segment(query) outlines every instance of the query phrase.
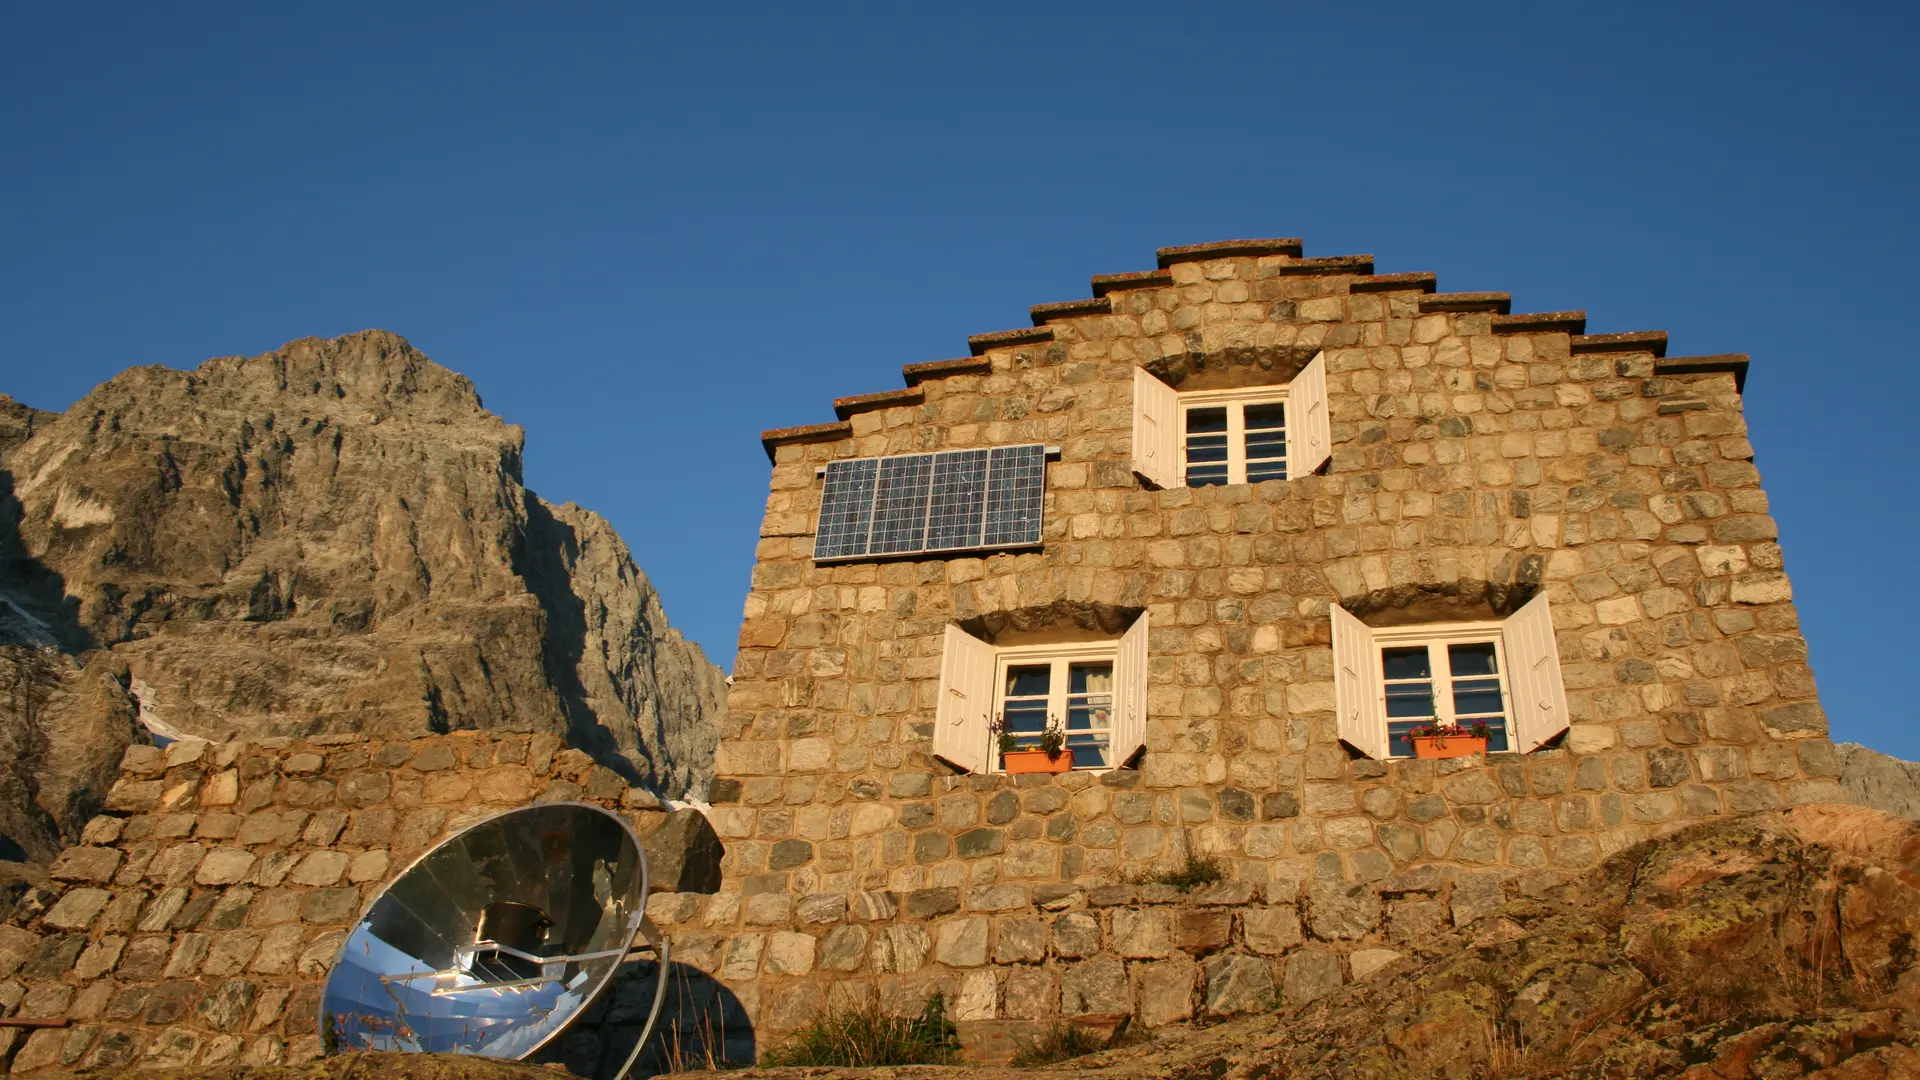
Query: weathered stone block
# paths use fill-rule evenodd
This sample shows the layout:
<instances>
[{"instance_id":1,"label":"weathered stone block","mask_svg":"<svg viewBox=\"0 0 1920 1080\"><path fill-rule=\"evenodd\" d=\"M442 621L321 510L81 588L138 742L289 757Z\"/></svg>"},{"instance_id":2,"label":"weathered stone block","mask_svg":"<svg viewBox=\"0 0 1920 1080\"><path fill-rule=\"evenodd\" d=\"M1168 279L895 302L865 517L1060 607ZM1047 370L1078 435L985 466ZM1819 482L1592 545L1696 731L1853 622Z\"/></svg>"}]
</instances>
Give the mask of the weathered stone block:
<instances>
[{"instance_id":1,"label":"weathered stone block","mask_svg":"<svg viewBox=\"0 0 1920 1080\"><path fill-rule=\"evenodd\" d=\"M1199 980L1200 966L1183 957L1134 965L1132 973L1139 1020L1144 1027L1156 1027L1191 1019L1194 1011L1195 987Z\"/></svg>"},{"instance_id":2,"label":"weathered stone block","mask_svg":"<svg viewBox=\"0 0 1920 1080\"><path fill-rule=\"evenodd\" d=\"M1359 883L1345 885L1329 882L1315 884L1309 891L1307 899L1308 922L1315 937L1324 940L1356 939L1366 936L1378 926L1382 908L1380 895L1365 884Z\"/></svg>"},{"instance_id":3,"label":"weathered stone block","mask_svg":"<svg viewBox=\"0 0 1920 1080\"><path fill-rule=\"evenodd\" d=\"M1172 950L1172 929L1168 911L1158 909L1134 910L1118 909L1112 914L1113 949L1119 956L1132 959L1154 959L1166 957Z\"/></svg>"},{"instance_id":4,"label":"weathered stone block","mask_svg":"<svg viewBox=\"0 0 1920 1080\"><path fill-rule=\"evenodd\" d=\"M1205 1009L1212 1015L1223 1015L1270 1010L1274 1003L1274 989L1272 973L1267 962L1254 956L1217 956L1206 963Z\"/></svg>"},{"instance_id":5,"label":"weathered stone block","mask_svg":"<svg viewBox=\"0 0 1920 1080\"><path fill-rule=\"evenodd\" d=\"M1340 958L1337 954L1319 949L1300 949L1289 955L1285 962L1281 997L1284 1004L1291 1006L1308 1003L1338 989L1343 983Z\"/></svg>"},{"instance_id":6,"label":"weathered stone block","mask_svg":"<svg viewBox=\"0 0 1920 1080\"><path fill-rule=\"evenodd\" d=\"M1124 964L1118 959L1096 959L1068 966L1060 975L1061 1013L1067 1016L1109 1013L1129 1013L1133 1012L1131 991Z\"/></svg>"},{"instance_id":7,"label":"weathered stone block","mask_svg":"<svg viewBox=\"0 0 1920 1080\"><path fill-rule=\"evenodd\" d=\"M945 920L938 925L935 960L953 967L975 967L987 962L989 919L985 916L969 916Z\"/></svg>"}]
</instances>

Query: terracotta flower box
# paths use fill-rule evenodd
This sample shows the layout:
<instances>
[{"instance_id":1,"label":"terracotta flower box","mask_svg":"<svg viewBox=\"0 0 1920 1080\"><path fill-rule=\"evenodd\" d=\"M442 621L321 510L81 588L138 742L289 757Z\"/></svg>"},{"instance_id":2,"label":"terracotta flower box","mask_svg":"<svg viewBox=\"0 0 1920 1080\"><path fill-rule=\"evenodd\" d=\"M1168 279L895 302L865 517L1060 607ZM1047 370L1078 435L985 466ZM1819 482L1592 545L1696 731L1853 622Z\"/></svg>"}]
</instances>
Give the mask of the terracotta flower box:
<instances>
[{"instance_id":1,"label":"terracotta flower box","mask_svg":"<svg viewBox=\"0 0 1920 1080\"><path fill-rule=\"evenodd\" d=\"M1462 735L1443 736L1413 736L1412 740L1417 759L1444 759L1462 757L1485 753L1488 739Z\"/></svg>"},{"instance_id":2,"label":"terracotta flower box","mask_svg":"<svg viewBox=\"0 0 1920 1080\"><path fill-rule=\"evenodd\" d=\"M1063 750L1055 757L1050 757L1046 751L1038 749L1028 749L1003 752L1002 757L1004 771L1009 774L1040 773L1064 773L1071 770L1073 762L1072 753Z\"/></svg>"}]
</instances>

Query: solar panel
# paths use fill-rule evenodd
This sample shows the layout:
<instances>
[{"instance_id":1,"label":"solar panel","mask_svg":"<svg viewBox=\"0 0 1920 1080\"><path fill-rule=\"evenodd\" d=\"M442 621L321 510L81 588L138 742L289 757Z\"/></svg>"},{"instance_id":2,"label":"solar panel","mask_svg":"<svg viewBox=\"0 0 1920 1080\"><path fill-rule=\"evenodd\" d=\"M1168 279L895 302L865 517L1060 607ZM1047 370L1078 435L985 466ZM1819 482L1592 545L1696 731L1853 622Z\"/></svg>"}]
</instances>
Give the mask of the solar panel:
<instances>
[{"instance_id":1,"label":"solar panel","mask_svg":"<svg viewBox=\"0 0 1920 1080\"><path fill-rule=\"evenodd\" d=\"M1040 542L1046 448L1039 444L833 461L827 467L814 554L816 560L1036 545Z\"/></svg>"},{"instance_id":2,"label":"solar panel","mask_svg":"<svg viewBox=\"0 0 1920 1080\"><path fill-rule=\"evenodd\" d=\"M815 559L856 557L867 553L874 491L879 459L867 458L835 461L828 466L816 534Z\"/></svg>"},{"instance_id":3,"label":"solar panel","mask_svg":"<svg viewBox=\"0 0 1920 1080\"><path fill-rule=\"evenodd\" d=\"M985 494L988 454L985 449L936 454L934 459L925 550L933 551L972 548L980 545L985 514Z\"/></svg>"},{"instance_id":4,"label":"solar panel","mask_svg":"<svg viewBox=\"0 0 1920 1080\"><path fill-rule=\"evenodd\" d=\"M1040 541L1044 480L1045 452L1043 445L998 447L991 451L987 491L987 513L983 546L992 547L1036 544Z\"/></svg>"},{"instance_id":5,"label":"solar panel","mask_svg":"<svg viewBox=\"0 0 1920 1080\"><path fill-rule=\"evenodd\" d=\"M873 555L909 553L924 550L929 491L935 454L916 454L880 458L877 484L875 488L871 538L868 550Z\"/></svg>"}]
</instances>

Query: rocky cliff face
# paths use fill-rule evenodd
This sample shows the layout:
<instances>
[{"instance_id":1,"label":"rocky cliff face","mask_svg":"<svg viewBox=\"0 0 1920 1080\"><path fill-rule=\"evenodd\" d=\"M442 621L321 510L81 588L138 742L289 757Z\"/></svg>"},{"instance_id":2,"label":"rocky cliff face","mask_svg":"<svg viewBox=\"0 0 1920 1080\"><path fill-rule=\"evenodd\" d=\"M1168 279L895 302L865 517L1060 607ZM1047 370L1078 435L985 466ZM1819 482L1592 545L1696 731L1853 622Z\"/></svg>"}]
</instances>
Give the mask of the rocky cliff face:
<instances>
[{"instance_id":1,"label":"rocky cliff face","mask_svg":"<svg viewBox=\"0 0 1920 1080\"><path fill-rule=\"evenodd\" d=\"M1910 818L1920 818L1920 764L1892 757L1856 743L1839 743L1834 747L1841 767L1841 782L1854 803Z\"/></svg>"},{"instance_id":2,"label":"rocky cliff face","mask_svg":"<svg viewBox=\"0 0 1920 1080\"><path fill-rule=\"evenodd\" d=\"M187 373L154 366L125 371L58 416L0 401L0 612L17 612L16 646L53 645L63 663L119 684L143 715L185 733L217 739L355 731L384 736L467 728L555 732L636 780L676 796L708 774L725 677L667 623L656 594L611 526L588 510L546 504L521 484L522 430L487 412L469 380L433 363L399 337L376 330L328 341L305 339L263 356L216 358Z\"/></svg>"}]
</instances>

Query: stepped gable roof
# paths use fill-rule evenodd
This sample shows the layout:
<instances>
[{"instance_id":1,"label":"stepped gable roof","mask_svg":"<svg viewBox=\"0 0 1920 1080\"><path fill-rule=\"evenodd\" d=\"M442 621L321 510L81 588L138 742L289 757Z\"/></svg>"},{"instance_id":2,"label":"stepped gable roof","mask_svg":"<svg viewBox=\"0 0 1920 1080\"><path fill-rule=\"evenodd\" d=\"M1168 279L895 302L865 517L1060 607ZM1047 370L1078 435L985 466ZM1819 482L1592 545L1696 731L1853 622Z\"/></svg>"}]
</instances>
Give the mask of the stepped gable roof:
<instances>
[{"instance_id":1,"label":"stepped gable roof","mask_svg":"<svg viewBox=\"0 0 1920 1080\"><path fill-rule=\"evenodd\" d=\"M1305 257L1303 241L1299 237L1231 240L1158 248L1156 270L1094 275L1090 281L1091 298L1032 305L1029 312L1033 326L972 335L967 339L971 356L905 364L901 371L907 388L835 398L832 405L840 421L767 430L760 437L771 461L777 445L836 440L853 434L849 418L862 412L923 403L925 381L992 372L992 350L1037 345L1055 341L1054 323L1113 314L1112 293L1174 286L1172 267L1182 263L1233 258L1261 258L1263 274L1345 276L1349 293L1418 292L1420 313L1491 313L1491 330L1497 334L1567 333L1574 354L1649 353L1656 359L1655 373L1662 376L1731 373L1742 391L1750 359L1745 353L1666 358L1668 334L1659 330L1587 335L1584 310L1512 314L1510 292L1438 292L1435 272L1375 274L1372 255Z\"/></svg>"}]
</instances>

